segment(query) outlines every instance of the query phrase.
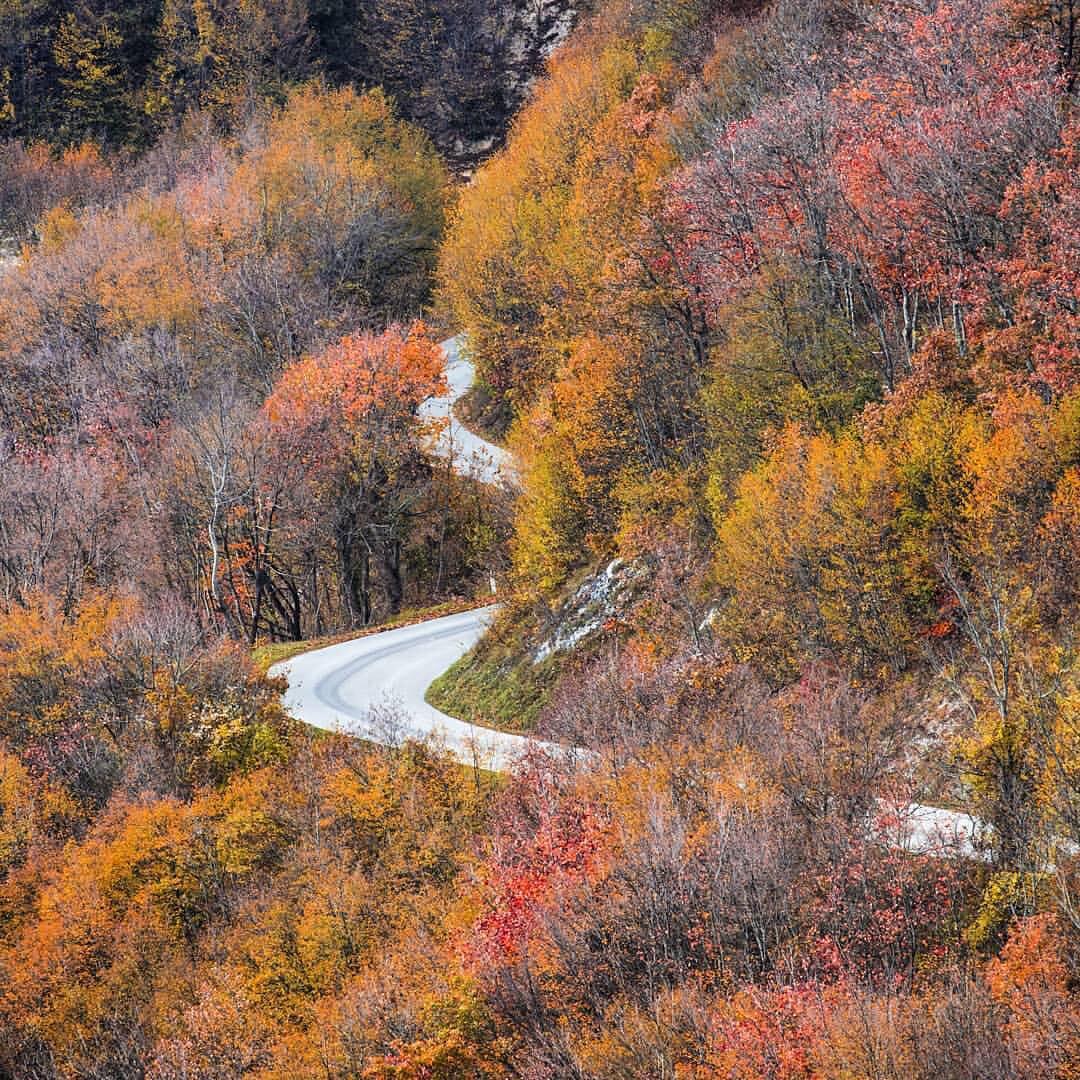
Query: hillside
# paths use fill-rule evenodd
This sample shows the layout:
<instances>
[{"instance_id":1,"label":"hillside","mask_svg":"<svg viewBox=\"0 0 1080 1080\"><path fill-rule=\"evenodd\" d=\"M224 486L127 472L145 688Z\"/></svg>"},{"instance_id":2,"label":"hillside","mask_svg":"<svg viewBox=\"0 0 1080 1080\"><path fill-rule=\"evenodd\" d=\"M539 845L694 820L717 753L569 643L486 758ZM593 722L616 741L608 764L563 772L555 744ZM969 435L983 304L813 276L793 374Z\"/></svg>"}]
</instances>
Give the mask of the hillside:
<instances>
[{"instance_id":1,"label":"hillside","mask_svg":"<svg viewBox=\"0 0 1080 1080\"><path fill-rule=\"evenodd\" d=\"M1066 0L601 0L585 8L464 3L188 5L16 5L1 13L0 215L20 247L0 281L0 1080L1075 1080L1080 1074L1080 143L1077 12ZM457 414L483 429L456 443L446 424L473 364L478 384ZM506 754L482 758L469 723L510 730L487 740ZM335 644L268 675L269 657ZM498 469L465 463L490 437Z\"/></svg>"},{"instance_id":2,"label":"hillside","mask_svg":"<svg viewBox=\"0 0 1080 1080\"><path fill-rule=\"evenodd\" d=\"M464 168L499 140L547 56L568 32L575 10L563 0L500 4L485 0L366 0L354 5L303 0L211 0L149 0L41 3L15 0L0 11L0 136L68 148L92 143L112 149L145 148L195 115L240 131L268 100L280 104L294 86L321 76L334 86L380 87L393 96L402 115L422 128L457 165Z\"/></svg>"}]
</instances>

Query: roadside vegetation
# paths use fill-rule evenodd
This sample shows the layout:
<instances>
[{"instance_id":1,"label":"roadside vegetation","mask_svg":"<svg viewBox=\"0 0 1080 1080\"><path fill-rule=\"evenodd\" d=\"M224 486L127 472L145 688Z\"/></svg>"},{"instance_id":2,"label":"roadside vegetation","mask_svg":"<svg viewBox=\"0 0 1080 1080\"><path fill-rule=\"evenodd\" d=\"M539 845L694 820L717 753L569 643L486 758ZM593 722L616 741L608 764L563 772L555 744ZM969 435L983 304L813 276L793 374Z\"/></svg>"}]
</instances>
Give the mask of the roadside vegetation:
<instances>
[{"instance_id":1,"label":"roadside vegetation","mask_svg":"<svg viewBox=\"0 0 1080 1080\"><path fill-rule=\"evenodd\" d=\"M447 714L481 726L520 732L534 732L539 716L560 673L560 665L556 659L535 663L529 645L530 618L525 612L500 613L492 627L475 647L432 683L426 694L428 702Z\"/></svg>"},{"instance_id":2,"label":"roadside vegetation","mask_svg":"<svg viewBox=\"0 0 1080 1080\"><path fill-rule=\"evenodd\" d=\"M507 130L487 94L518 49L469 45L496 25L455 4L326 10L290 5L69 11L64 5L0 12L0 123L8 125L0 213L22 249L0 282L0 1080L1077 1080L1080 1057L1080 668L1080 140L1076 12L1058 1L604 0L591 6ZM505 609L491 636L432 687L432 702L456 714L583 748L577 757L530 756L506 778L465 769L436 745L377 746L306 729L284 713L271 661L485 597L495 573ZM432 458L416 407L442 386L442 357L424 314L467 334L483 388L482 424L504 433L522 468L514 503ZM945 833L910 844L912 805L952 806L982 823L974 842ZM439 147L484 143L501 145L463 186Z\"/></svg>"}]
</instances>

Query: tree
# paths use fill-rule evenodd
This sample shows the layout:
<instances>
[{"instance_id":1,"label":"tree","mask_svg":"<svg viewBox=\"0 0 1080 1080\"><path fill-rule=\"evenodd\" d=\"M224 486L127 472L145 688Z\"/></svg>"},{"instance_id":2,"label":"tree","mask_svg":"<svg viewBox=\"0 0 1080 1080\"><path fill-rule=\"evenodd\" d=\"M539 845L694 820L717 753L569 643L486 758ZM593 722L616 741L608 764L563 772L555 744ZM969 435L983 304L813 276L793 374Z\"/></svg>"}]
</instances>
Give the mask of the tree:
<instances>
[{"instance_id":1,"label":"tree","mask_svg":"<svg viewBox=\"0 0 1080 1080\"><path fill-rule=\"evenodd\" d=\"M92 139L122 142L128 133L130 122L128 90L122 55L124 42L113 21L103 19L88 27L82 25L74 13L69 13L59 26L54 46L55 61L61 72L60 84L73 111L70 119L62 128L69 143Z\"/></svg>"}]
</instances>

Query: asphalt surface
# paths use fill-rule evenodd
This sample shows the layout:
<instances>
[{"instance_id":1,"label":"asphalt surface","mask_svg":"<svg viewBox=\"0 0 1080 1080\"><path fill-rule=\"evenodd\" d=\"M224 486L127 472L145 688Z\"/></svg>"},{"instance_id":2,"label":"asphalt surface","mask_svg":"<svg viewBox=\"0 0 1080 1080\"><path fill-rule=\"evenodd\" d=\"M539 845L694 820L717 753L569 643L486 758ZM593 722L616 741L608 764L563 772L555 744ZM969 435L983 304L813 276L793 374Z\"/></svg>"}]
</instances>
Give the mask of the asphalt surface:
<instances>
[{"instance_id":1,"label":"asphalt surface","mask_svg":"<svg viewBox=\"0 0 1080 1080\"><path fill-rule=\"evenodd\" d=\"M441 421L440 431L431 439L431 450L438 456L449 460L458 473L488 484L513 484L516 475L513 459L509 452L478 437L459 423L454 415L453 406L474 383L474 368L462 352L463 337L459 335L441 343L447 358L445 373L449 391L443 396L430 399L420 406L419 415L424 421Z\"/></svg>"},{"instance_id":2,"label":"asphalt surface","mask_svg":"<svg viewBox=\"0 0 1080 1080\"><path fill-rule=\"evenodd\" d=\"M530 742L525 737L476 726L441 713L423 699L430 683L470 649L481 636L495 613L494 605L387 631L299 655L271 668L271 674L287 676L290 685L283 701L292 715L315 727L350 733L375 742L394 745L406 738L431 738L444 744L461 762L503 772L524 754Z\"/></svg>"}]
</instances>

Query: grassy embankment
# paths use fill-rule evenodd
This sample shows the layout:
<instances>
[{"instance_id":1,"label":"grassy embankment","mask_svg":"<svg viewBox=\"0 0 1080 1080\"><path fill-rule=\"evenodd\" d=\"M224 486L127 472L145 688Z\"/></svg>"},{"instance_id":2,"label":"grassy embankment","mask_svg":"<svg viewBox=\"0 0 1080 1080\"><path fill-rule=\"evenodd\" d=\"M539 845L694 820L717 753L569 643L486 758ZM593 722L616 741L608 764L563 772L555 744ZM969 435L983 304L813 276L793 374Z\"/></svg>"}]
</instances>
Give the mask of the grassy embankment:
<instances>
[{"instance_id":1,"label":"grassy embankment","mask_svg":"<svg viewBox=\"0 0 1080 1080\"><path fill-rule=\"evenodd\" d=\"M527 732L534 729L561 667L560 658L553 657L535 664L528 643L532 626L527 613L506 612L500 616L492 627L476 646L433 682L426 695L428 702L445 713L481 726L518 732Z\"/></svg>"}]
</instances>

